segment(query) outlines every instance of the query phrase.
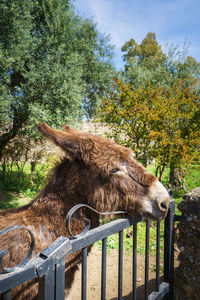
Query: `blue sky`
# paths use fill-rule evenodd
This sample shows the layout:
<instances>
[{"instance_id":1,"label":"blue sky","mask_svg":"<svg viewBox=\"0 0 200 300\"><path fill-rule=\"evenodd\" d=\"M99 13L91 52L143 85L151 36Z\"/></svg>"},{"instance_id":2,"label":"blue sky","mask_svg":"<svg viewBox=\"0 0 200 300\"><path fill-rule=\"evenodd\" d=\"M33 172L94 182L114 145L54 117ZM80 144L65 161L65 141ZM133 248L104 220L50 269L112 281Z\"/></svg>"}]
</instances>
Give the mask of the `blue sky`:
<instances>
[{"instance_id":1,"label":"blue sky","mask_svg":"<svg viewBox=\"0 0 200 300\"><path fill-rule=\"evenodd\" d=\"M74 0L74 4L76 11L84 17L92 18L97 23L97 27L99 31L111 36L111 42L115 47L115 54L114 63L117 68L118 69L123 66L122 55L120 50L122 45L133 37L138 44L142 41L148 32L155 32L159 46L160 44L165 52L166 48L166 44L170 44L179 45L179 49L182 50L185 42L189 46L187 54L192 56L198 61L200 61L200 0L127 0Z\"/></svg>"}]
</instances>

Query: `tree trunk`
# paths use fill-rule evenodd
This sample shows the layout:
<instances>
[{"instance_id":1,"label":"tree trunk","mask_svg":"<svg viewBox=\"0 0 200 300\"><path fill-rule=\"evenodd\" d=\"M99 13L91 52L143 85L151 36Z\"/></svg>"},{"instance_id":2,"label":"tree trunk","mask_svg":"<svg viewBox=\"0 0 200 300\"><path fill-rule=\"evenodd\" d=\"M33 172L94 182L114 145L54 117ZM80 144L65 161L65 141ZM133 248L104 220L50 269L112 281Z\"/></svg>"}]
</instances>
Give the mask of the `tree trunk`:
<instances>
[{"instance_id":1,"label":"tree trunk","mask_svg":"<svg viewBox=\"0 0 200 300\"><path fill-rule=\"evenodd\" d=\"M174 187L178 187L177 188L181 187L181 182L178 169L170 166L169 182L170 185Z\"/></svg>"},{"instance_id":2,"label":"tree trunk","mask_svg":"<svg viewBox=\"0 0 200 300\"><path fill-rule=\"evenodd\" d=\"M31 161L31 172L33 175L34 171L35 173L36 161Z\"/></svg>"},{"instance_id":3,"label":"tree trunk","mask_svg":"<svg viewBox=\"0 0 200 300\"><path fill-rule=\"evenodd\" d=\"M17 135L19 131L27 120L29 116L28 107L26 107L24 111L20 111L14 108L14 106L12 106L14 118L13 116L13 122L12 127L9 131L4 133L1 135L0 136L0 161L2 157L3 150L9 142L12 139Z\"/></svg>"},{"instance_id":4,"label":"tree trunk","mask_svg":"<svg viewBox=\"0 0 200 300\"><path fill-rule=\"evenodd\" d=\"M155 174L156 178L157 177L160 182L162 182L162 177L166 166L164 165L160 165L162 166L157 166Z\"/></svg>"}]
</instances>

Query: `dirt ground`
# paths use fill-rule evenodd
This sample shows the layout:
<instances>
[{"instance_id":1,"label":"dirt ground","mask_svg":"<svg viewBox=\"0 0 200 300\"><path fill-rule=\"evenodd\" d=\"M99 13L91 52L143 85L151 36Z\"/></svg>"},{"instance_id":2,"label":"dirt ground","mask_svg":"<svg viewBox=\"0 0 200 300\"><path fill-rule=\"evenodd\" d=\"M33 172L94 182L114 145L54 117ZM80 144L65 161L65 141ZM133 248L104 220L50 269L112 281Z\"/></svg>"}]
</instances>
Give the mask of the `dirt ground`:
<instances>
[{"instance_id":1,"label":"dirt ground","mask_svg":"<svg viewBox=\"0 0 200 300\"><path fill-rule=\"evenodd\" d=\"M101 251L94 247L93 248L87 259L87 300L97 300L101 299ZM118 254L116 250L111 251L113 252L107 254L107 268L106 279L107 283L106 288L106 300L113 300L117 299L118 289ZM132 256L126 255L124 253L123 262L123 300L131 300L133 296L132 295ZM137 300L144 300L144 278L145 262L144 255L137 254ZM81 299L81 266L80 270L76 273L74 282L70 296L71 296L72 300L77 300ZM150 255L149 264L149 293L155 289L155 284L156 273L155 275L156 258ZM161 270L163 270L163 261L161 261ZM160 283L163 279L161 274Z\"/></svg>"}]
</instances>

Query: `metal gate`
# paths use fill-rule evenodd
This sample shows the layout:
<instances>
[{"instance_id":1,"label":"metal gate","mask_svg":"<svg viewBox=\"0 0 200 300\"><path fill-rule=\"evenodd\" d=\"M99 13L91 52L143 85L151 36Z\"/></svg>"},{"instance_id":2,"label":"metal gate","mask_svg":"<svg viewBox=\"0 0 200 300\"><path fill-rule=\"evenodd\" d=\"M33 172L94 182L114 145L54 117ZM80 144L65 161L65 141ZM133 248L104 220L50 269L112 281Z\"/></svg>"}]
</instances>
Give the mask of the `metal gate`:
<instances>
[{"instance_id":1,"label":"metal gate","mask_svg":"<svg viewBox=\"0 0 200 300\"><path fill-rule=\"evenodd\" d=\"M123 276L123 230L131 226L133 227L133 249L132 282L133 300L137 300L137 287L136 283L137 279L137 225L141 220L134 221L127 218L116 220L89 231L75 239L71 239L61 236L33 259L23 262L24 266L21 265L6 273L0 274L0 292L5 300L11 299L11 293L13 288L32 279L38 278L39 283L38 300L64 300L65 276L65 260L66 256L75 251L82 250L82 269L81 292L80 299L86 300L87 282L87 247L91 245L97 241L102 240L102 253L101 276L101 300L106 299L106 271L107 249L107 237L115 233L119 233L118 274L118 299L122 300L123 288L122 290ZM146 220L145 271L145 291L143 299L148 300L158 299L173 300L174 263L173 242L173 230L175 214L175 203L173 199L170 202L168 214L164 222L164 280L162 283L159 276L160 268L160 221L157 222L156 257L156 289L149 295L149 239L150 223ZM0 261L3 255L3 253L0 257Z\"/></svg>"}]
</instances>

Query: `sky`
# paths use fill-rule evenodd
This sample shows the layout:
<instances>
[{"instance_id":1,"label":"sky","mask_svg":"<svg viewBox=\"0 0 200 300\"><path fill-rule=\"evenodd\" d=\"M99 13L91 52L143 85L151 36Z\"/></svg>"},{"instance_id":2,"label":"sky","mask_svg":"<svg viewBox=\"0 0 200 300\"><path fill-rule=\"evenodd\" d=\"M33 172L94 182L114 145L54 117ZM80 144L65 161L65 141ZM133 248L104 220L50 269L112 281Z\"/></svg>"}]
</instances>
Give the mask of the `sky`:
<instances>
[{"instance_id":1,"label":"sky","mask_svg":"<svg viewBox=\"0 0 200 300\"><path fill-rule=\"evenodd\" d=\"M97 28L100 32L110 36L111 40L110 43L115 46L114 51L114 59L113 61L116 68L119 69L123 67L123 62L121 48L123 44L132 38L139 44L146 36L148 32L154 32L159 45L161 45L164 52L166 52L167 44L173 44L174 46L178 46L181 51L184 49L184 44L188 46L188 51L187 55L194 57L198 61L200 61L200 0L74 0L75 11L85 18L92 18L95 23L97 23Z\"/></svg>"}]
</instances>

